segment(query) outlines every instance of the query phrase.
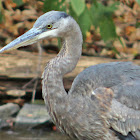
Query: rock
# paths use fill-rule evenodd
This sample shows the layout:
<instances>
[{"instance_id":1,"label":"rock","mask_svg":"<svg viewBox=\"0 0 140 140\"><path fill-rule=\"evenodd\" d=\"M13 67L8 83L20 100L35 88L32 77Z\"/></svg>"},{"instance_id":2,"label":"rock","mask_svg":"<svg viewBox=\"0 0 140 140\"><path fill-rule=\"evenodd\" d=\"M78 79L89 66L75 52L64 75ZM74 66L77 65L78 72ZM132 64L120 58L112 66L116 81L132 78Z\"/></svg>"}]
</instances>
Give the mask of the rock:
<instances>
[{"instance_id":1,"label":"rock","mask_svg":"<svg viewBox=\"0 0 140 140\"><path fill-rule=\"evenodd\" d=\"M0 107L0 118L2 119L3 118L7 118L18 112L20 108L17 104L10 103L6 103L8 104L5 104L1 106Z\"/></svg>"},{"instance_id":2,"label":"rock","mask_svg":"<svg viewBox=\"0 0 140 140\"><path fill-rule=\"evenodd\" d=\"M20 108L17 104L10 103L6 103L8 104L5 104L1 106L0 107L0 129L7 128L11 128L13 125L13 118L11 116L18 112Z\"/></svg>"},{"instance_id":3,"label":"rock","mask_svg":"<svg viewBox=\"0 0 140 140\"><path fill-rule=\"evenodd\" d=\"M20 129L24 128L22 129L27 128L31 128L35 127L40 124L46 123L47 122L51 122L50 116L49 115L46 109L45 105L29 104L24 104L23 108L20 111L16 118L15 122L15 124L16 122L15 127Z\"/></svg>"},{"instance_id":4,"label":"rock","mask_svg":"<svg viewBox=\"0 0 140 140\"><path fill-rule=\"evenodd\" d=\"M11 127L9 123L5 120L4 119L0 119L0 129L6 128L10 128Z\"/></svg>"},{"instance_id":5,"label":"rock","mask_svg":"<svg viewBox=\"0 0 140 140\"><path fill-rule=\"evenodd\" d=\"M18 89L15 90L11 89L13 90L8 90L7 93L7 95L18 97L25 96L25 94L26 94L24 90L16 90Z\"/></svg>"}]
</instances>

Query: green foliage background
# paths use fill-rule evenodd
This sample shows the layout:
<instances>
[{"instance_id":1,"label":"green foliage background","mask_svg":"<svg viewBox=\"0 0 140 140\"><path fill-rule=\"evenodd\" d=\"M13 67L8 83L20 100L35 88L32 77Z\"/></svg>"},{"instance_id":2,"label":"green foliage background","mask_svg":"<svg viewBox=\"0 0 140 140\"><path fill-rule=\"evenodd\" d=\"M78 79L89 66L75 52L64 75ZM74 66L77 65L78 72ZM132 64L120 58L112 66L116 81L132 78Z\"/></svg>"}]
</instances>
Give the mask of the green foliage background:
<instances>
[{"instance_id":1,"label":"green foliage background","mask_svg":"<svg viewBox=\"0 0 140 140\"><path fill-rule=\"evenodd\" d=\"M42 10L43 12L47 12L53 10L64 11L71 15L78 23L79 24L82 31L83 37L85 41L87 37L87 32L89 32L91 31L91 27L95 27L96 30L100 32L100 35L102 39L109 47L112 46L111 42L117 39L119 40L123 47L123 43L122 43L120 38L117 34L116 31L116 27L113 20L114 12L117 10L118 6L120 3L115 0L112 0L111 4L104 4L100 1L102 0L38 0L34 2L37 2L39 1L43 2L43 6ZM18 8L22 6L22 5L26 5L26 2L24 2L21 0L12 0L16 5ZM2 8L1 0L0 1L0 21L1 23L3 19ZM140 0L136 0L137 1L140 5ZM136 25L139 26L139 24Z\"/></svg>"},{"instance_id":2,"label":"green foliage background","mask_svg":"<svg viewBox=\"0 0 140 140\"><path fill-rule=\"evenodd\" d=\"M83 38L86 39L86 34L90 29L92 25L97 29L99 26L101 36L104 41L109 41L114 39L117 38L116 30L115 29L115 25L112 19L112 16L114 12L117 8L118 3L114 2L113 4L108 6L104 6L102 3L98 3L97 0L91 0L90 3L90 8L87 7L87 2L86 4L85 0L43 0L44 4L43 11L44 12L50 11L53 10L64 11L71 15L78 23L79 24L83 34ZM13 0L14 3L16 3L17 7L22 6L20 5L24 4L22 0ZM2 21L2 13L1 0L0 1L0 21ZM136 0L138 1L140 0Z\"/></svg>"}]
</instances>

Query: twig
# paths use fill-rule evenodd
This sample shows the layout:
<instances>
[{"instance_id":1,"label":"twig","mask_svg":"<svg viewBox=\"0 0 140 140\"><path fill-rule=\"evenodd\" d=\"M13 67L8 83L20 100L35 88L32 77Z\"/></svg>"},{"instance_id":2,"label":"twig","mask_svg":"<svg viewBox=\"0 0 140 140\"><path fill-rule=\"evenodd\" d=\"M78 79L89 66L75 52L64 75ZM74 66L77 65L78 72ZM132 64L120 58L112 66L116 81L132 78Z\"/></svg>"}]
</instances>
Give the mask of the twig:
<instances>
[{"instance_id":1,"label":"twig","mask_svg":"<svg viewBox=\"0 0 140 140\"><path fill-rule=\"evenodd\" d=\"M32 83L36 80L36 77L33 78L27 83L23 86L22 85L22 89L25 89Z\"/></svg>"},{"instance_id":2,"label":"twig","mask_svg":"<svg viewBox=\"0 0 140 140\"><path fill-rule=\"evenodd\" d=\"M40 77L41 71L41 67L40 69L42 57L42 49L40 44L38 41L37 45L39 52L38 61L37 70L37 74L35 78L36 79L33 90L32 97L32 102L33 104L35 100L36 90L37 86L39 77Z\"/></svg>"}]
</instances>

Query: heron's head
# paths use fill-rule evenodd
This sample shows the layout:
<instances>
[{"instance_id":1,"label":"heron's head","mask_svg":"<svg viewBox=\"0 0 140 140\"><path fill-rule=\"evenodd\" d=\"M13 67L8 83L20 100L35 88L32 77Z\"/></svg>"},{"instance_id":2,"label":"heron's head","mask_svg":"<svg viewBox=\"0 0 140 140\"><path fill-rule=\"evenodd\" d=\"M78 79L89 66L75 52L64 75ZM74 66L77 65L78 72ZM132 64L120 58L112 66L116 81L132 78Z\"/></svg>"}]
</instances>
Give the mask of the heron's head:
<instances>
[{"instance_id":1,"label":"heron's head","mask_svg":"<svg viewBox=\"0 0 140 140\"><path fill-rule=\"evenodd\" d=\"M64 12L58 11L50 11L39 17L32 28L24 34L19 37L4 47L0 50L0 53L6 50L12 49L14 48L18 48L22 46L26 46L30 44L32 44L40 40L45 38L62 37L67 36L68 32L71 30L72 30L71 22L74 22L73 18L68 15Z\"/></svg>"}]
</instances>

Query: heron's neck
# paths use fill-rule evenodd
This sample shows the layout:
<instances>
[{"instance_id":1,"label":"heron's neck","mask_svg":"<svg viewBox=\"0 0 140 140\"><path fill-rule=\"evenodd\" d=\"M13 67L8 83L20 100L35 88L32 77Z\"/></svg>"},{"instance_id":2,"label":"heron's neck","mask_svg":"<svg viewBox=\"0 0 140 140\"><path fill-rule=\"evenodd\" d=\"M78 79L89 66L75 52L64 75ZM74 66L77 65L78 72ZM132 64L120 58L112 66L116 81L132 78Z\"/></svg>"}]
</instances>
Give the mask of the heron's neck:
<instances>
[{"instance_id":1,"label":"heron's neck","mask_svg":"<svg viewBox=\"0 0 140 140\"><path fill-rule=\"evenodd\" d=\"M58 55L48 63L44 72L43 79L43 93L44 97L46 100L47 103L49 99L53 101L53 102L57 100L61 99L66 95L67 95L63 85L63 76L67 73L71 72L75 67L81 55L82 47L82 35L79 26L77 25L76 29L64 38L62 42L63 44L62 48Z\"/></svg>"}]
</instances>

